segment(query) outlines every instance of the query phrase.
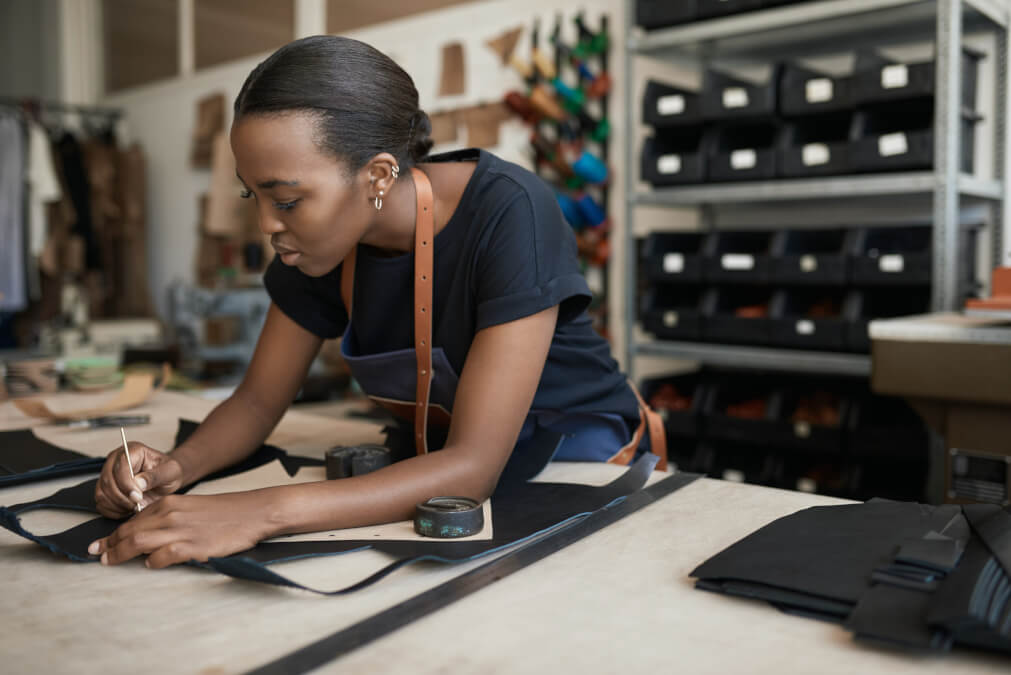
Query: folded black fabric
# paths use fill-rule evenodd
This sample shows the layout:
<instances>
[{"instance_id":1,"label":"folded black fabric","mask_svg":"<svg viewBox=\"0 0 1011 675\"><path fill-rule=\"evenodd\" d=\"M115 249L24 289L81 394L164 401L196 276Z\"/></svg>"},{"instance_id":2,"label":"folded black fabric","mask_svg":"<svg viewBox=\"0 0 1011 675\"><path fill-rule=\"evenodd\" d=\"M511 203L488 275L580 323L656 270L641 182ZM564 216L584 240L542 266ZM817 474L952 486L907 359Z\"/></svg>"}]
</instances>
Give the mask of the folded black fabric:
<instances>
[{"instance_id":1,"label":"folded black fabric","mask_svg":"<svg viewBox=\"0 0 1011 675\"><path fill-rule=\"evenodd\" d=\"M1011 652L1011 577L1003 565L1011 549L1011 514L995 505L932 506L872 499L869 503L806 509L769 524L709 559L693 572L699 589L761 599L792 613L844 622L858 638L905 648L934 651L950 649L953 644Z\"/></svg>"},{"instance_id":2,"label":"folded black fabric","mask_svg":"<svg viewBox=\"0 0 1011 675\"><path fill-rule=\"evenodd\" d=\"M0 432L0 487L10 486L29 482L85 473L100 470L105 458L94 458L75 451L59 447L38 438L31 429L20 429Z\"/></svg>"}]
</instances>

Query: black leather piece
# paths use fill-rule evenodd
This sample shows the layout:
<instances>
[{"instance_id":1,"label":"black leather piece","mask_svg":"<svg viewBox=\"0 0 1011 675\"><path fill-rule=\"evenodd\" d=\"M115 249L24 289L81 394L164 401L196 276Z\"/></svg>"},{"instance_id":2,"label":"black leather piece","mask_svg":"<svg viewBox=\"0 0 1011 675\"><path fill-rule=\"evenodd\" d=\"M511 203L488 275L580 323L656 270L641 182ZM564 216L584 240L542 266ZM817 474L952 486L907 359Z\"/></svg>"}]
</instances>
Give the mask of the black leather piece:
<instances>
[{"instance_id":1,"label":"black leather piece","mask_svg":"<svg viewBox=\"0 0 1011 675\"><path fill-rule=\"evenodd\" d=\"M325 593L331 595L352 592L373 583L405 565L424 560L448 563L469 560L549 532L562 525L579 520L596 511L621 502L630 494L642 488L656 464L657 456L647 453L615 481L600 487L570 484L532 483L501 485L493 497L493 539L478 541L446 541L442 540L281 542L263 543L241 554L224 558L213 558L201 565L233 577L298 588L302 586L266 569L265 564L311 556L330 555L372 547L398 559L369 577L344 589ZM111 534L121 522L100 517L55 535L38 536L24 529L18 515L37 508L65 508L94 510L94 479L31 502L0 508L0 525L57 553L78 561L95 561L87 552L87 546L96 539ZM322 464L321 460L292 457L272 446L264 446L243 463L216 474L214 478L250 469L277 458L293 476L299 465ZM191 434L196 425L181 421L176 445ZM687 484L699 476L691 474L679 474L667 479Z\"/></svg>"},{"instance_id":2,"label":"black leather piece","mask_svg":"<svg viewBox=\"0 0 1011 675\"><path fill-rule=\"evenodd\" d=\"M59 447L40 439L29 428L0 432L0 487L100 470L105 458L93 458L78 452Z\"/></svg>"},{"instance_id":3,"label":"black leather piece","mask_svg":"<svg viewBox=\"0 0 1011 675\"><path fill-rule=\"evenodd\" d=\"M854 632L858 638L870 639L914 649L950 649L951 639L947 631L929 628L925 620L930 594L919 590L907 589L879 583L863 595L846 622L846 627Z\"/></svg>"},{"instance_id":4,"label":"black leather piece","mask_svg":"<svg viewBox=\"0 0 1011 675\"><path fill-rule=\"evenodd\" d=\"M279 542L262 543L248 551L225 558L211 558L206 565L224 574L244 579L303 589L327 595L345 594L371 584L403 566L426 560L445 563L465 562L527 540L619 502L628 495L641 489L652 472L658 458L651 454L646 454L615 481L600 487L573 484L531 483L511 485L492 496L493 539L488 540L460 541L442 540ZM332 555L367 547L386 553L398 559L368 578L342 589L325 591L309 588L285 578L266 568L266 564L315 555ZM686 484L698 477L690 474L679 475Z\"/></svg>"},{"instance_id":5,"label":"black leather piece","mask_svg":"<svg viewBox=\"0 0 1011 675\"><path fill-rule=\"evenodd\" d=\"M932 528L933 507L912 503L873 500L868 503L810 508L776 520L709 559L691 573L698 579L734 579L765 584L855 604L868 588L868 580L873 570L891 564L898 541L921 537Z\"/></svg>"},{"instance_id":6,"label":"black leather piece","mask_svg":"<svg viewBox=\"0 0 1011 675\"><path fill-rule=\"evenodd\" d=\"M1011 575L1011 514L996 505L974 504L962 506L963 511L973 530L982 540L1003 568L1005 573Z\"/></svg>"},{"instance_id":7,"label":"black leather piece","mask_svg":"<svg viewBox=\"0 0 1011 675\"><path fill-rule=\"evenodd\" d=\"M823 620L839 622L845 619L852 609L852 604L814 595L756 583L734 580L713 581L701 579L696 582L696 588L730 595L767 601L787 612L807 615L812 614Z\"/></svg>"},{"instance_id":8,"label":"black leather piece","mask_svg":"<svg viewBox=\"0 0 1011 675\"><path fill-rule=\"evenodd\" d=\"M78 561L92 561L97 559L87 553L87 547L94 540L111 534L121 522L101 517L60 533L49 535L37 535L26 530L21 524L19 515L32 510L47 508L78 510L97 513L94 497L97 478L58 491L40 499L7 507L0 507L0 526L42 545L54 552ZM322 460L289 455L284 451L272 445L261 445L255 452L241 462L206 477L203 481L220 479L259 467L272 461L279 461L289 475L294 476L302 466L319 466L323 464ZM199 424L188 420L180 420L174 444L176 448L189 437ZM179 492L184 493L199 483L199 481Z\"/></svg>"}]
</instances>

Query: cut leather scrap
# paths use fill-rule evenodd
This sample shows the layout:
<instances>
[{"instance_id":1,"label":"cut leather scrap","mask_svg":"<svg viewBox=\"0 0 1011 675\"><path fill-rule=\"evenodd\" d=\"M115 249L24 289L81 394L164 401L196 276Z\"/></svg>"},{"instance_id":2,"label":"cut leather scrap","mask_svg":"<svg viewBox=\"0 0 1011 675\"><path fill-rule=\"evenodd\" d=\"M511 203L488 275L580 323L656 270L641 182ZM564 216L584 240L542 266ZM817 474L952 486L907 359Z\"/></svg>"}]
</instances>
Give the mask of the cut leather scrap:
<instances>
[{"instance_id":1,"label":"cut leather scrap","mask_svg":"<svg viewBox=\"0 0 1011 675\"><path fill-rule=\"evenodd\" d=\"M0 487L100 470L105 458L92 458L72 450L59 447L38 438L30 428L8 431L0 431Z\"/></svg>"},{"instance_id":2,"label":"cut leather scrap","mask_svg":"<svg viewBox=\"0 0 1011 675\"><path fill-rule=\"evenodd\" d=\"M12 402L23 413L31 417L53 420L75 420L98 416L139 406L148 400L154 393L163 389L171 376L171 367L164 363L159 384L155 387L155 375L148 373L130 373L125 376L122 388L110 399L100 406L90 408L67 411L52 411L43 401L35 399L17 399Z\"/></svg>"}]
</instances>

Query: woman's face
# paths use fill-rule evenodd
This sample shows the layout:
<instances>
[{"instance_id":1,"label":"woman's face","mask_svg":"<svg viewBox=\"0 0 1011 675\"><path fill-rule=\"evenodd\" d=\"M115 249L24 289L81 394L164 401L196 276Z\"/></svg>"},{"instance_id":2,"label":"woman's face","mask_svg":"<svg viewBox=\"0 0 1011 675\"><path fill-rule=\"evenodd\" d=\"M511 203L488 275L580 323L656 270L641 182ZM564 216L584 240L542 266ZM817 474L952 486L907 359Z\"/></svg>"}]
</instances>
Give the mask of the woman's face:
<instances>
[{"instance_id":1,"label":"woman's face","mask_svg":"<svg viewBox=\"0 0 1011 675\"><path fill-rule=\"evenodd\" d=\"M269 116L257 115L242 117L231 129L231 144L239 177L245 188L243 196L255 199L260 229L271 238L271 243L285 264L294 265L309 276L321 276L333 270L359 241L369 226L371 218L365 171L349 179L339 160L320 151L314 140L314 121L310 115L295 112Z\"/></svg>"}]
</instances>

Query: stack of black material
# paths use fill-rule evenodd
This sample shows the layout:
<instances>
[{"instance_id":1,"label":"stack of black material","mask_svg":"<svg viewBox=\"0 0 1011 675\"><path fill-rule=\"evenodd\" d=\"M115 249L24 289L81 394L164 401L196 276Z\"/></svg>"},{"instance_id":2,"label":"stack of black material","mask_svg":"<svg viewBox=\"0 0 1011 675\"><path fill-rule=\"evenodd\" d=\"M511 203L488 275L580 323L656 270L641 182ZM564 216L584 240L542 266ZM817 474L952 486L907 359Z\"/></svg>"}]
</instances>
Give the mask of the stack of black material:
<instances>
[{"instance_id":1,"label":"stack of black material","mask_svg":"<svg viewBox=\"0 0 1011 675\"><path fill-rule=\"evenodd\" d=\"M908 502L874 500L861 504L815 507L778 519L709 559L692 572L699 589L764 600L786 612L843 623L859 638L908 648L947 651L955 644L1011 652L1011 513L996 505L930 506Z\"/></svg>"}]
</instances>

